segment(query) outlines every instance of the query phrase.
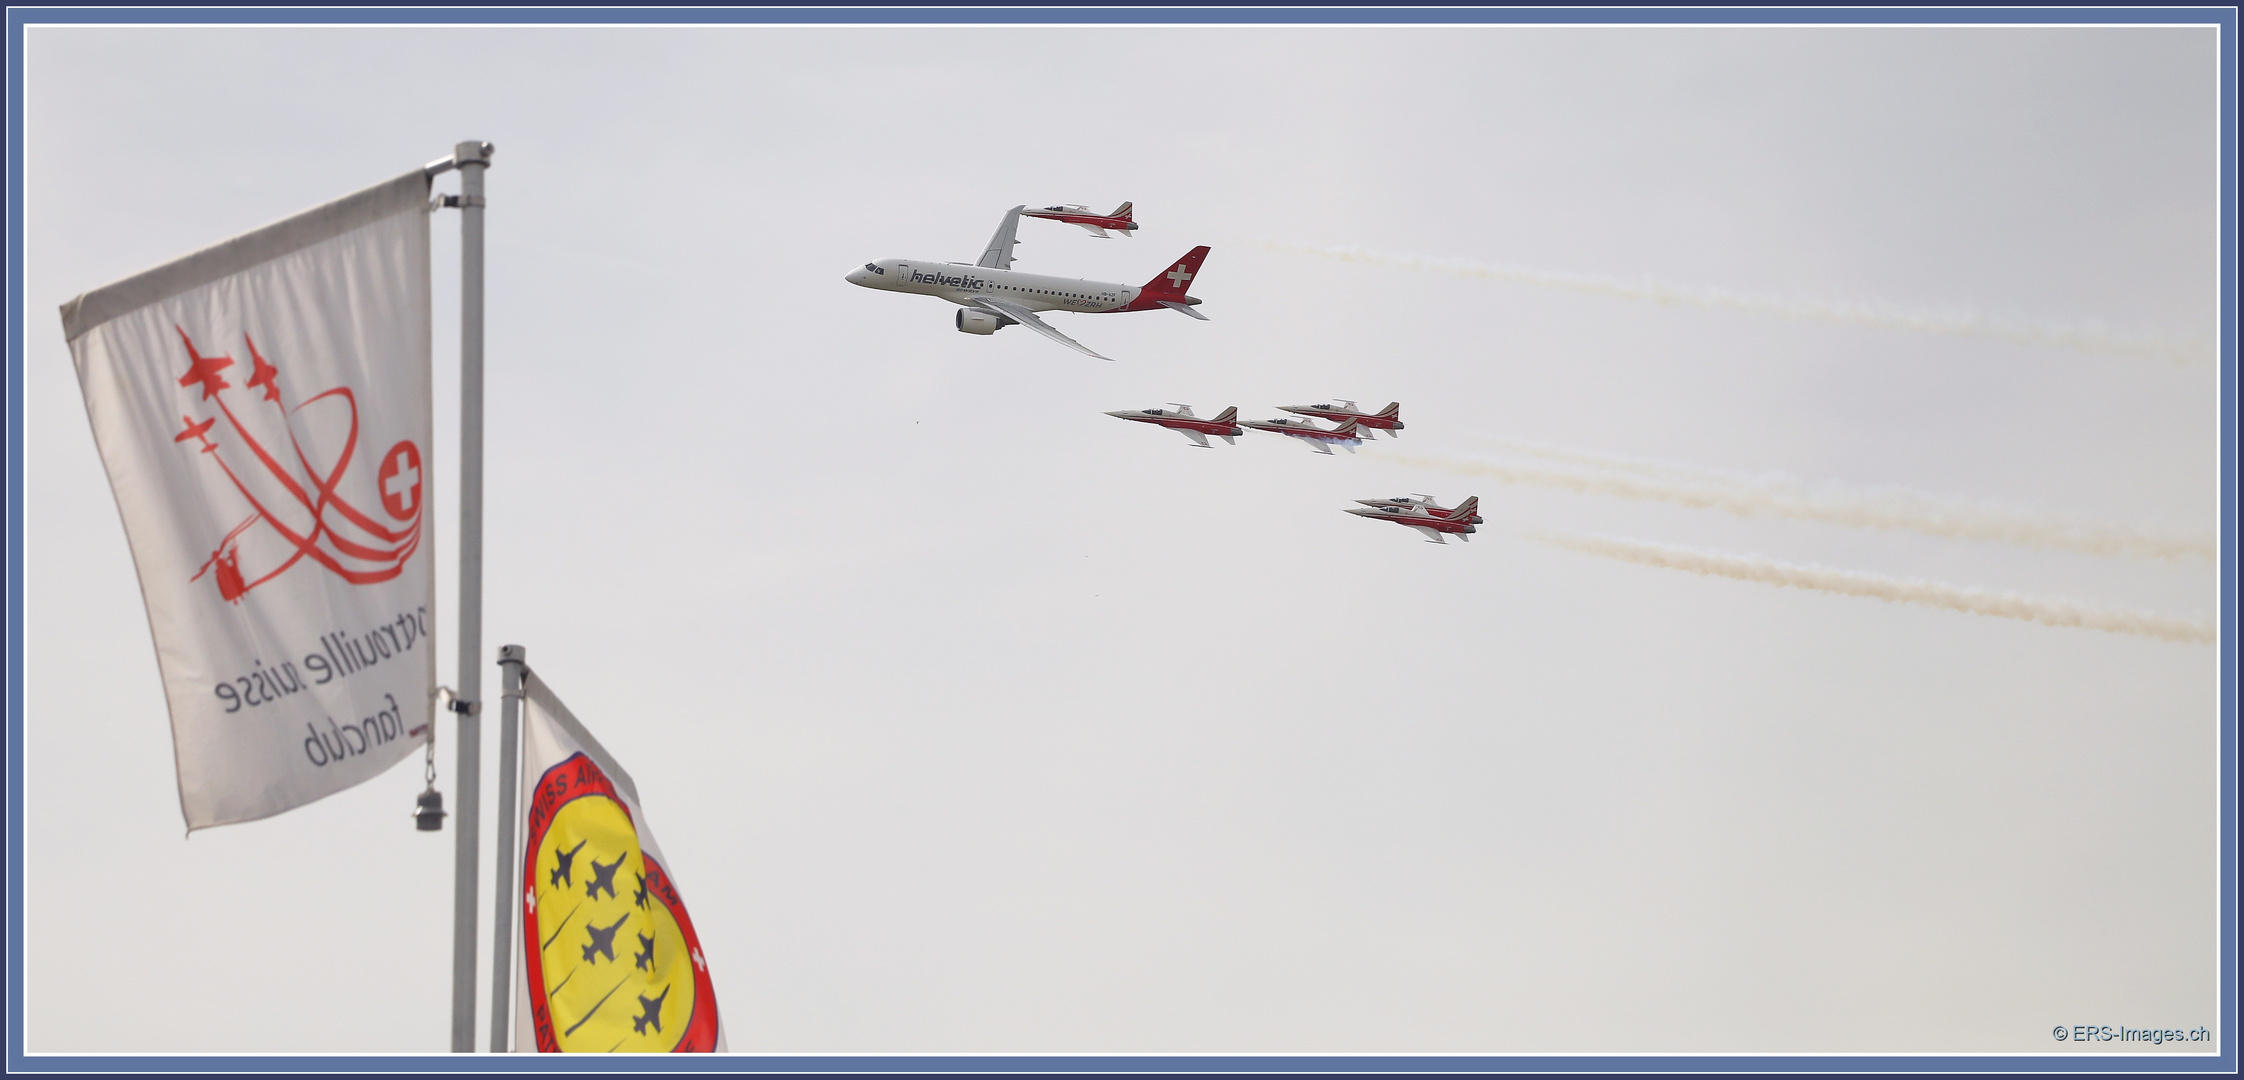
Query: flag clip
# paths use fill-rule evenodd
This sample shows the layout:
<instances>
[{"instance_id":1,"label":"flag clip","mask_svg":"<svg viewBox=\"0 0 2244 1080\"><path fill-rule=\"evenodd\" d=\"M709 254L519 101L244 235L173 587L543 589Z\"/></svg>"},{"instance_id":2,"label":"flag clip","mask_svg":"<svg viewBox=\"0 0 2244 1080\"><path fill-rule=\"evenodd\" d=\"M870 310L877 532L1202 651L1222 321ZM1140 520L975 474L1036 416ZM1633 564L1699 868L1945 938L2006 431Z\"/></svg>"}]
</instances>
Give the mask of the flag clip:
<instances>
[{"instance_id":1,"label":"flag clip","mask_svg":"<svg viewBox=\"0 0 2244 1080\"><path fill-rule=\"evenodd\" d=\"M449 194L441 196L440 205L444 208L459 208L463 207L482 208L488 206L485 197L478 195L458 195Z\"/></svg>"},{"instance_id":2,"label":"flag clip","mask_svg":"<svg viewBox=\"0 0 2244 1080\"><path fill-rule=\"evenodd\" d=\"M480 702L471 701L459 698L455 696L448 701L448 708L453 712L465 715L480 715Z\"/></svg>"}]
</instances>

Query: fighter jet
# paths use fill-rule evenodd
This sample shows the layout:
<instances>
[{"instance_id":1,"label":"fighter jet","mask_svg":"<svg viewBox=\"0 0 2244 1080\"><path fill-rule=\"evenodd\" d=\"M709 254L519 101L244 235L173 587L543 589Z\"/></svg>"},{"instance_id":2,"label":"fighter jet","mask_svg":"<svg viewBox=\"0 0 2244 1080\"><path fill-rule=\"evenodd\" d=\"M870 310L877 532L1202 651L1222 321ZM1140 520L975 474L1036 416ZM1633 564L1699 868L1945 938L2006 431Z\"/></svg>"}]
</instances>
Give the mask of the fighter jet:
<instances>
[{"instance_id":1,"label":"fighter jet","mask_svg":"<svg viewBox=\"0 0 2244 1080\"><path fill-rule=\"evenodd\" d=\"M1307 406L1279 406L1280 411L1332 421L1356 420L1363 428L1387 432L1390 437L1397 437L1405 425L1399 419L1399 402L1392 402L1378 413L1365 413L1355 402L1347 399L1334 399L1333 402Z\"/></svg>"},{"instance_id":2,"label":"fighter jet","mask_svg":"<svg viewBox=\"0 0 2244 1080\"><path fill-rule=\"evenodd\" d=\"M207 435L215 423L216 416L204 420L198 424L184 414L181 418L185 429L174 436L174 442L183 442L191 438L199 440L204 453L214 452L217 448Z\"/></svg>"},{"instance_id":3,"label":"fighter jet","mask_svg":"<svg viewBox=\"0 0 2244 1080\"><path fill-rule=\"evenodd\" d=\"M571 877L573 858L589 841L581 839L578 844L564 851L557 844L555 849L556 867L549 875L549 884L557 889L565 882L574 885Z\"/></svg>"},{"instance_id":4,"label":"fighter jet","mask_svg":"<svg viewBox=\"0 0 2244 1080\"><path fill-rule=\"evenodd\" d=\"M666 985L661 993L651 1000L642 995L637 995L642 1011L641 1016L633 1019L635 1034L644 1035L647 1027L651 1025L658 1034L661 1033L660 1010L670 988Z\"/></svg>"},{"instance_id":5,"label":"fighter jet","mask_svg":"<svg viewBox=\"0 0 2244 1080\"><path fill-rule=\"evenodd\" d=\"M1331 455L1331 446L1340 445L1353 453L1362 440L1356 421L1350 420L1332 429L1325 429L1309 421L1286 418L1275 418L1268 421L1243 422L1243 427L1279 433L1302 440L1319 453Z\"/></svg>"},{"instance_id":6,"label":"fighter jet","mask_svg":"<svg viewBox=\"0 0 2244 1080\"><path fill-rule=\"evenodd\" d=\"M202 400L209 401L218 391L233 386L219 372L234 364L232 357L223 354L207 357L200 354L184 331L175 324L175 329L185 344L191 361L188 371L178 379L178 385L184 388L192 388L199 385L202 391Z\"/></svg>"},{"instance_id":7,"label":"fighter jet","mask_svg":"<svg viewBox=\"0 0 2244 1080\"><path fill-rule=\"evenodd\" d=\"M1016 323L1094 358L1108 359L1045 323L1036 313L1055 310L1091 313L1110 313L1169 309L1202 321L1210 321L1194 309L1202 301L1185 293L1210 249L1204 245L1192 249L1142 287L1022 273L1011 270L1018 221L1026 206L1010 209L979 259L973 265L890 258L868 263L844 276L849 283L876 290L927 295L959 305L953 325L960 332L987 336Z\"/></svg>"},{"instance_id":8,"label":"fighter jet","mask_svg":"<svg viewBox=\"0 0 2244 1080\"><path fill-rule=\"evenodd\" d=\"M587 898L597 899L600 891L605 890L611 898L615 898L614 878L617 870L628 858L627 852L618 856L613 864L603 865L594 857L590 860L593 871L593 877L587 884Z\"/></svg>"},{"instance_id":9,"label":"fighter jet","mask_svg":"<svg viewBox=\"0 0 2244 1080\"><path fill-rule=\"evenodd\" d=\"M1478 497L1468 497L1444 516L1437 516L1426 508L1385 505L1363 508L1344 508L1344 512L1363 517L1394 522L1419 531L1431 542L1446 544L1444 534L1454 534L1469 542L1469 535L1477 531L1472 522L1482 520L1477 516Z\"/></svg>"},{"instance_id":10,"label":"fighter jet","mask_svg":"<svg viewBox=\"0 0 2244 1080\"><path fill-rule=\"evenodd\" d=\"M614 939L618 930L629 918L628 913L606 928L595 927L587 923L585 928L588 935L588 942L582 949L583 962L592 963L596 955L604 955L609 961L615 961Z\"/></svg>"},{"instance_id":11,"label":"fighter jet","mask_svg":"<svg viewBox=\"0 0 2244 1080\"><path fill-rule=\"evenodd\" d=\"M1095 237L1106 238L1111 234L1106 230L1115 230L1127 239L1140 227L1132 218L1133 203L1126 201L1110 214L1102 215L1091 213L1085 205L1059 205L1046 207L1040 210L1025 210L1023 216L1052 220L1076 225L1085 229Z\"/></svg>"},{"instance_id":12,"label":"fighter jet","mask_svg":"<svg viewBox=\"0 0 2244 1080\"><path fill-rule=\"evenodd\" d=\"M1394 506L1394 507L1423 509L1438 517L1451 517L1454 513L1454 509L1440 507L1432 496L1414 492L1410 497L1394 497L1383 499L1360 499L1355 501L1360 505L1376 507ZM1482 524L1484 519L1476 515L1470 519L1469 524Z\"/></svg>"},{"instance_id":13,"label":"fighter jet","mask_svg":"<svg viewBox=\"0 0 2244 1080\"><path fill-rule=\"evenodd\" d=\"M1189 405L1171 402L1179 411L1171 412L1158 408L1107 412L1110 416L1157 425L1180 433L1202 448L1211 447L1205 436L1218 436L1228 444L1235 444L1235 437L1244 433L1235 422L1237 407L1227 407L1212 418L1197 418Z\"/></svg>"}]
</instances>

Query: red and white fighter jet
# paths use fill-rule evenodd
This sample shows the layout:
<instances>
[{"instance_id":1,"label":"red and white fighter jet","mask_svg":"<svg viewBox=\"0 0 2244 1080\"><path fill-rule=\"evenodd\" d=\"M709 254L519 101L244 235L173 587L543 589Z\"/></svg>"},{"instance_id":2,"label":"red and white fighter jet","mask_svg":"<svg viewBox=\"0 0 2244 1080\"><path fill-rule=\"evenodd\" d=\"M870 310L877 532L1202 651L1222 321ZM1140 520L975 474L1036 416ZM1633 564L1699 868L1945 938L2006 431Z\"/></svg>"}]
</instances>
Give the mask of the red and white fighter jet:
<instances>
[{"instance_id":1,"label":"red and white fighter jet","mask_svg":"<svg viewBox=\"0 0 2244 1080\"><path fill-rule=\"evenodd\" d=\"M1333 421L1355 420L1363 429L1386 431L1390 437L1399 437L1399 433L1405 426L1399 419L1399 402L1393 402L1376 413L1365 413L1355 402L1347 399L1334 399L1334 402L1305 406L1279 406L1281 411Z\"/></svg>"},{"instance_id":2,"label":"red and white fighter jet","mask_svg":"<svg viewBox=\"0 0 2244 1080\"><path fill-rule=\"evenodd\" d=\"M1353 453L1363 440L1354 420L1347 421L1332 429L1325 429L1309 421L1286 418L1275 418L1268 421L1244 422L1242 426L1281 434L1300 439L1320 453L1330 455L1332 445L1339 445Z\"/></svg>"},{"instance_id":3,"label":"red and white fighter jet","mask_svg":"<svg viewBox=\"0 0 2244 1080\"><path fill-rule=\"evenodd\" d=\"M1096 237L1105 238L1110 235L1109 230L1120 232L1125 238L1130 237L1140 226L1132 219L1133 203L1126 201L1110 214L1102 215L1091 213L1086 205L1056 205L1037 210L1023 210L1023 216L1052 220L1076 225L1085 229Z\"/></svg>"},{"instance_id":4,"label":"red and white fighter jet","mask_svg":"<svg viewBox=\"0 0 2244 1080\"><path fill-rule=\"evenodd\" d=\"M1456 512L1455 508L1443 508L1436 503L1433 496L1414 492L1410 497L1394 497L1383 499L1360 499L1355 501L1360 505L1375 507L1393 507L1422 509L1438 517L1452 517ZM1476 514L1470 517L1468 524L1479 524L1485 520Z\"/></svg>"},{"instance_id":5,"label":"red and white fighter jet","mask_svg":"<svg viewBox=\"0 0 2244 1080\"><path fill-rule=\"evenodd\" d=\"M1461 540L1469 541L1469 535L1477 531L1473 523L1482 520L1477 514L1478 496L1468 498L1444 515L1436 515L1427 508L1384 505L1362 508L1344 508L1344 512L1376 520L1391 521L1419 531L1431 542L1446 544L1445 535L1459 535Z\"/></svg>"},{"instance_id":6,"label":"red and white fighter jet","mask_svg":"<svg viewBox=\"0 0 2244 1080\"><path fill-rule=\"evenodd\" d=\"M1244 433L1235 420L1237 413L1236 407L1227 407L1213 417L1201 418L1195 416L1190 405L1171 402L1179 411L1173 412L1157 408L1136 410L1110 411L1107 415L1134 421L1154 424L1180 433L1202 448L1211 447L1206 437L1211 435L1222 438L1226 443L1235 445L1235 437Z\"/></svg>"}]
</instances>

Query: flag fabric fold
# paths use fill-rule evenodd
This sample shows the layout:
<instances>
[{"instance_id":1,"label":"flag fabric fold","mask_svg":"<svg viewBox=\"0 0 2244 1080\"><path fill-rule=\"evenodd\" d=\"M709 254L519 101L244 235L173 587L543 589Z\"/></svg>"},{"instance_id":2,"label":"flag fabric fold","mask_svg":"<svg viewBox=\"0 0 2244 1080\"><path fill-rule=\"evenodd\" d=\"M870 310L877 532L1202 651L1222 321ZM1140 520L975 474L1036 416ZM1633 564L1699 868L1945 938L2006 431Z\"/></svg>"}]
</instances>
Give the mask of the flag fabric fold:
<instances>
[{"instance_id":1,"label":"flag fabric fold","mask_svg":"<svg viewBox=\"0 0 2244 1080\"><path fill-rule=\"evenodd\" d=\"M170 716L181 806L190 830L276 815L360 783L405 757L430 735L435 666L428 471L432 431L429 179L417 170L73 299L60 312L87 410L138 572Z\"/></svg>"},{"instance_id":2,"label":"flag fabric fold","mask_svg":"<svg viewBox=\"0 0 2244 1080\"><path fill-rule=\"evenodd\" d=\"M514 1046L517 1052L723 1052L725 1044L707 961L675 879L650 830L631 779L533 672L524 670L519 800L522 976L515 1005Z\"/></svg>"}]
</instances>

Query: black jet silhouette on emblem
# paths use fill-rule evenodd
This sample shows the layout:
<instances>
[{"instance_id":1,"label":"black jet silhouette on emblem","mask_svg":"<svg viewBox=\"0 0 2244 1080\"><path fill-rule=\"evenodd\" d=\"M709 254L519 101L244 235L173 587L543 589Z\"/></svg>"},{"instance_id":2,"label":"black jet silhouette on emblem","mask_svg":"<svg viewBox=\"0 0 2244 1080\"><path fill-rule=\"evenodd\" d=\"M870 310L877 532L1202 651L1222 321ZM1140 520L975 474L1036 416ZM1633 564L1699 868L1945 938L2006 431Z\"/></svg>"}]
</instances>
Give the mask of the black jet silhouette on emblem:
<instances>
[{"instance_id":1,"label":"black jet silhouette on emblem","mask_svg":"<svg viewBox=\"0 0 2244 1080\"><path fill-rule=\"evenodd\" d=\"M583 961L594 962L595 954L604 954L608 960L612 961L616 959L613 947L615 937L618 930L628 918L627 914L605 929L592 926L588 924L586 928L589 938L589 943L583 947Z\"/></svg>"},{"instance_id":2,"label":"black jet silhouette on emblem","mask_svg":"<svg viewBox=\"0 0 2244 1080\"><path fill-rule=\"evenodd\" d=\"M654 945L654 938L641 934L635 934L640 943L641 951L635 956L635 964L638 969L651 971L653 967Z\"/></svg>"},{"instance_id":3,"label":"black jet silhouette on emblem","mask_svg":"<svg viewBox=\"0 0 2244 1080\"><path fill-rule=\"evenodd\" d=\"M578 844L564 852L556 845L555 854L557 861L556 868L550 873L549 886L558 887L565 882L573 884L572 875L573 859L577 852L583 848L588 841L582 839Z\"/></svg>"},{"instance_id":4,"label":"black jet silhouette on emblem","mask_svg":"<svg viewBox=\"0 0 2244 1080\"><path fill-rule=\"evenodd\" d=\"M634 872L637 880L637 887L635 891L634 902L637 907L644 908L648 906L648 897L647 878L645 874Z\"/></svg>"},{"instance_id":5,"label":"black jet silhouette on emblem","mask_svg":"<svg viewBox=\"0 0 2244 1080\"><path fill-rule=\"evenodd\" d=\"M658 1034L662 1030L659 1018L659 1011L668 991L666 985L663 992L653 999L649 999L642 995L637 997L643 1011L641 1016L633 1019L635 1033L643 1035L650 1023Z\"/></svg>"},{"instance_id":6,"label":"black jet silhouette on emblem","mask_svg":"<svg viewBox=\"0 0 2244 1080\"><path fill-rule=\"evenodd\" d=\"M587 898L597 899L599 891L604 889L612 899L616 894L613 884L613 879L617 870L628 858L628 851L613 863L604 866L595 858L591 860L592 877L587 884Z\"/></svg>"}]
</instances>

